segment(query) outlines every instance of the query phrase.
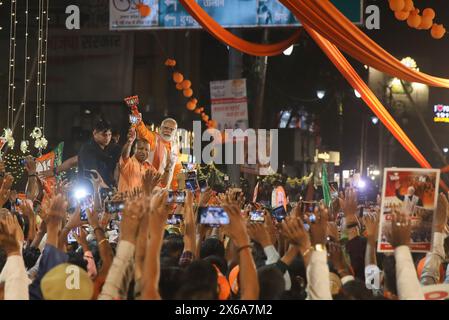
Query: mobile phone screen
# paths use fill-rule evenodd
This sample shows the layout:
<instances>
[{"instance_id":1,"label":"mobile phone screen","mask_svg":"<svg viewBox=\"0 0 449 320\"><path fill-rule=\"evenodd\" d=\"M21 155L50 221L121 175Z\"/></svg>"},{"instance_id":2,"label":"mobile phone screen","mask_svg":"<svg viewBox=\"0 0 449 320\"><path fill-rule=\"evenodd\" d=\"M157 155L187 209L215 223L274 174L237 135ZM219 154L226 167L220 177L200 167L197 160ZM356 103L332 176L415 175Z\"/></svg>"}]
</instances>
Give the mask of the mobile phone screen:
<instances>
[{"instance_id":1,"label":"mobile phone screen","mask_svg":"<svg viewBox=\"0 0 449 320\"><path fill-rule=\"evenodd\" d=\"M263 223L265 220L265 212L260 210L255 210L257 211L251 211L250 214L250 221L254 222L258 222Z\"/></svg>"},{"instance_id":2,"label":"mobile phone screen","mask_svg":"<svg viewBox=\"0 0 449 320\"><path fill-rule=\"evenodd\" d=\"M208 184L206 179L200 179L202 180L198 180L198 184L201 192L205 192L208 187Z\"/></svg>"},{"instance_id":3,"label":"mobile phone screen","mask_svg":"<svg viewBox=\"0 0 449 320\"><path fill-rule=\"evenodd\" d=\"M199 209L199 213L200 223L202 224L211 225L215 226L226 225L230 223L228 214L226 213L222 207L214 207L210 206L212 207L202 207Z\"/></svg>"},{"instance_id":4,"label":"mobile phone screen","mask_svg":"<svg viewBox=\"0 0 449 320\"><path fill-rule=\"evenodd\" d=\"M192 191L193 192L197 190L197 183L196 179L189 179L185 181L186 189L188 189Z\"/></svg>"},{"instance_id":5,"label":"mobile phone screen","mask_svg":"<svg viewBox=\"0 0 449 320\"><path fill-rule=\"evenodd\" d=\"M167 203L176 203L181 204L185 202L186 194L184 191L169 191L168 196Z\"/></svg>"},{"instance_id":6,"label":"mobile phone screen","mask_svg":"<svg viewBox=\"0 0 449 320\"><path fill-rule=\"evenodd\" d=\"M129 117L129 120L130 124L136 125L137 124L139 120L136 116L131 114Z\"/></svg>"},{"instance_id":7,"label":"mobile phone screen","mask_svg":"<svg viewBox=\"0 0 449 320\"><path fill-rule=\"evenodd\" d=\"M168 225L177 225L181 224L181 223L183 219L183 215L173 214L168 217L167 222Z\"/></svg>"},{"instance_id":8,"label":"mobile phone screen","mask_svg":"<svg viewBox=\"0 0 449 320\"><path fill-rule=\"evenodd\" d=\"M272 214L276 219L278 222L282 222L286 217L287 216L287 212L286 212L284 207L282 206L280 206L272 210Z\"/></svg>"},{"instance_id":9,"label":"mobile phone screen","mask_svg":"<svg viewBox=\"0 0 449 320\"><path fill-rule=\"evenodd\" d=\"M125 207L125 203L122 201L107 201L105 204L106 212L110 213L111 214L119 213L123 212L123 211Z\"/></svg>"}]
</instances>

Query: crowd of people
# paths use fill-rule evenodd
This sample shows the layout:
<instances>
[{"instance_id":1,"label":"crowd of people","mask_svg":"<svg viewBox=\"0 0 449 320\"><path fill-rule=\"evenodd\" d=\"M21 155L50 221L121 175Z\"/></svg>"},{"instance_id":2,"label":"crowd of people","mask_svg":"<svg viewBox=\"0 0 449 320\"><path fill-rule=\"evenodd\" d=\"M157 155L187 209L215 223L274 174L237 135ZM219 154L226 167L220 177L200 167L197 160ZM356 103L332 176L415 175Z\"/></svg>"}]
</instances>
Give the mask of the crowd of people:
<instances>
[{"instance_id":1,"label":"crowd of people","mask_svg":"<svg viewBox=\"0 0 449 320\"><path fill-rule=\"evenodd\" d=\"M395 251L389 255L376 252L379 223L379 211L370 212L361 217L356 190L348 188L327 207L321 199L314 199L316 204L311 212L301 201L294 208L286 207L287 213L283 219L273 217L269 207L247 200L239 188L230 188L223 193L217 193L210 187L204 190L180 190L186 194L184 201L169 201L171 190L183 189L177 178L182 170L174 143L177 124L173 118L162 121L160 133L151 132L140 119L130 129L124 147L111 142L111 127L103 120L95 126L91 140L82 146L78 156L54 170L56 174L66 167L77 165L79 176L92 184L88 196L93 205L72 204L71 196L75 182L60 181L49 190L44 189L33 158L28 156L24 161L28 179L24 199L19 199L13 187L14 178L0 161L0 299L35 300L147 300L151 299L222 300L273 300L390 299L395 300L424 299L423 286L449 282L449 268L445 269L447 256L449 202L444 194L439 194L437 211L434 218L432 251L426 254L411 253L409 247L411 227L410 218L399 211L394 212L388 239ZM202 223L198 213L205 207L219 208L229 217L221 223ZM108 207L118 193L123 205L118 214ZM115 195L102 192L115 186L118 190ZM255 210L264 212L256 219L251 219Z\"/></svg>"}]
</instances>

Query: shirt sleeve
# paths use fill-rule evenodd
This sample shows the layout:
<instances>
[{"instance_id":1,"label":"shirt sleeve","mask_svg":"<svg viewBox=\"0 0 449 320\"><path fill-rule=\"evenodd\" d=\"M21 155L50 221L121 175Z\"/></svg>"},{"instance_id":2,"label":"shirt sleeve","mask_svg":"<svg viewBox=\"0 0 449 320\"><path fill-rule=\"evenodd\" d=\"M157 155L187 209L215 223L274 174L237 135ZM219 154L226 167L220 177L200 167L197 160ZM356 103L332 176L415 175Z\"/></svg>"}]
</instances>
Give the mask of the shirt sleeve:
<instances>
[{"instance_id":1,"label":"shirt sleeve","mask_svg":"<svg viewBox=\"0 0 449 320\"><path fill-rule=\"evenodd\" d=\"M273 245L271 245L263 248L265 254L267 258L266 262L265 264L267 265L276 263L280 258L280 257L277 251Z\"/></svg>"},{"instance_id":2,"label":"shirt sleeve","mask_svg":"<svg viewBox=\"0 0 449 320\"><path fill-rule=\"evenodd\" d=\"M29 288L30 300L42 300L43 298L42 293L40 288L40 284L42 279L48 271L57 266L68 261L68 257L66 253L62 251L50 244L46 244L42 254L40 258L39 264L36 276Z\"/></svg>"},{"instance_id":3,"label":"shirt sleeve","mask_svg":"<svg viewBox=\"0 0 449 320\"><path fill-rule=\"evenodd\" d=\"M28 287L30 283L25 267L24 261L22 256L17 255L7 257L6 263L0 275L0 282L5 282L4 293L4 300L29 300L29 294Z\"/></svg>"},{"instance_id":4,"label":"shirt sleeve","mask_svg":"<svg viewBox=\"0 0 449 320\"><path fill-rule=\"evenodd\" d=\"M424 300L424 295L421 288L414 265L410 250L408 246L401 246L396 248L394 252L396 263L396 275L397 287L398 295L400 300Z\"/></svg>"},{"instance_id":5,"label":"shirt sleeve","mask_svg":"<svg viewBox=\"0 0 449 320\"><path fill-rule=\"evenodd\" d=\"M329 270L327 262L327 251L314 251L311 256L309 264L307 268L307 300L332 300L332 297L330 289L330 283Z\"/></svg>"},{"instance_id":6,"label":"shirt sleeve","mask_svg":"<svg viewBox=\"0 0 449 320\"><path fill-rule=\"evenodd\" d=\"M129 284L131 280L132 274L130 275L128 271L133 259L135 250L135 245L127 241L121 240L118 245L117 251L112 264L110 268L105 282L103 286L102 291L98 299L101 300L107 300L118 299L127 294L124 293L125 289Z\"/></svg>"},{"instance_id":7,"label":"shirt sleeve","mask_svg":"<svg viewBox=\"0 0 449 320\"><path fill-rule=\"evenodd\" d=\"M152 151L153 150L155 149L155 144L156 140L155 133L149 130L145 125L143 121L141 121L137 124L136 129L137 135L139 139L143 139L149 142Z\"/></svg>"},{"instance_id":8,"label":"shirt sleeve","mask_svg":"<svg viewBox=\"0 0 449 320\"><path fill-rule=\"evenodd\" d=\"M444 243L444 234L437 232L433 233L433 244L432 251L427 254L423 270L421 276L420 280L422 285L438 284L440 279L440 267L443 262L445 258Z\"/></svg>"}]
</instances>

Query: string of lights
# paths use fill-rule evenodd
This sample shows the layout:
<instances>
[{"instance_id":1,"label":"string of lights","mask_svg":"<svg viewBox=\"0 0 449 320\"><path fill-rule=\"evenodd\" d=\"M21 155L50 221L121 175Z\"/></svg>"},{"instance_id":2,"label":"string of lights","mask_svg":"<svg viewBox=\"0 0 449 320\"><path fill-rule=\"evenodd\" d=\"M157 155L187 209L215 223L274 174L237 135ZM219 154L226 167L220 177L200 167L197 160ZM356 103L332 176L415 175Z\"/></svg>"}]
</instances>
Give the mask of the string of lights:
<instances>
[{"instance_id":1,"label":"string of lights","mask_svg":"<svg viewBox=\"0 0 449 320\"><path fill-rule=\"evenodd\" d=\"M49 4L50 0L44 0L44 4L46 1L46 9L43 13L45 14L44 21L44 26L45 24L44 31L45 29L44 36L45 36L43 40L44 42L45 48L44 52L42 56L44 68L43 83L43 88L42 111L42 128L43 136L45 136L46 111L46 105L47 83L47 70L48 48L48 39L49 19L50 21L49 14Z\"/></svg>"},{"instance_id":2,"label":"string of lights","mask_svg":"<svg viewBox=\"0 0 449 320\"><path fill-rule=\"evenodd\" d=\"M16 43L17 19L16 15L17 11L17 5L16 0L11 0L10 15L10 28L9 51L9 57L8 80L8 98L7 102L8 106L7 115L7 128L9 128L13 123L15 107L14 103L15 97L15 62Z\"/></svg>"},{"instance_id":3,"label":"string of lights","mask_svg":"<svg viewBox=\"0 0 449 320\"><path fill-rule=\"evenodd\" d=\"M38 62L37 71L36 94L36 127L41 128L41 106L42 72L42 44L43 30L42 32L43 24L43 0L39 0L39 4L38 15L36 18L38 21L38 37L37 56Z\"/></svg>"},{"instance_id":4,"label":"string of lights","mask_svg":"<svg viewBox=\"0 0 449 320\"><path fill-rule=\"evenodd\" d=\"M21 151L25 154L28 150L28 142L26 139L26 116L27 112L26 108L27 104L28 83L29 81L28 74L28 61L30 58L28 55L28 39L29 33L28 35L29 27L29 0L26 0L25 7L26 5L25 12L25 27L24 50L24 93L23 95L24 99L22 103L23 107L23 117L22 132L22 136Z\"/></svg>"}]
</instances>

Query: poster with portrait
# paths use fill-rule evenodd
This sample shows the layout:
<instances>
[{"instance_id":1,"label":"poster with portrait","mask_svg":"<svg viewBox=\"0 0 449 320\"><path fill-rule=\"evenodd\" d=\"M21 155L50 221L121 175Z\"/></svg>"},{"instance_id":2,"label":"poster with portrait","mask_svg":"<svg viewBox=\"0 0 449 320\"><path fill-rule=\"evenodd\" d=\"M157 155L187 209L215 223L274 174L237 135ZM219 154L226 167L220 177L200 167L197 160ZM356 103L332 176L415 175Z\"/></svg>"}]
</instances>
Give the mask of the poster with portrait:
<instances>
[{"instance_id":1,"label":"poster with portrait","mask_svg":"<svg viewBox=\"0 0 449 320\"><path fill-rule=\"evenodd\" d=\"M411 231L410 248L412 252L427 252L431 250L432 242L432 230L434 215L436 210L440 173L439 169L388 168L387 168L385 168L384 175L378 244L378 252L392 252L393 248L388 241L388 235L391 233L393 214L398 213L405 214L411 220Z\"/></svg>"}]
</instances>

